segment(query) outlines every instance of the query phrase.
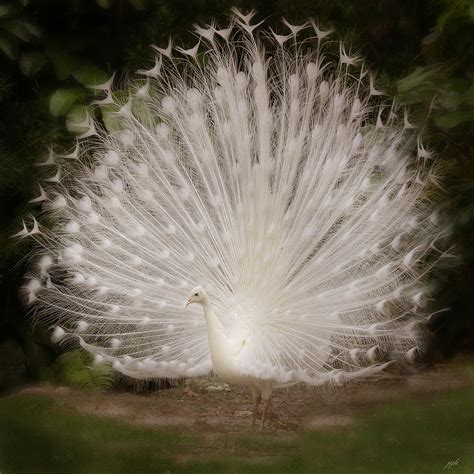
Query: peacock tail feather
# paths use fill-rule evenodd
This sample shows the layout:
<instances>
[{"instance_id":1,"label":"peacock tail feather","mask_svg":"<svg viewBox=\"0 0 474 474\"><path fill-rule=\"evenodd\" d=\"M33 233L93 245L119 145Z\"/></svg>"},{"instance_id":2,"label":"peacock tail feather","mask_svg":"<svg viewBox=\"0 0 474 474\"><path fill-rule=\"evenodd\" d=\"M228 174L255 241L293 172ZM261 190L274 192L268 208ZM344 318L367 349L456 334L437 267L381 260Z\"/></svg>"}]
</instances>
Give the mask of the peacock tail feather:
<instances>
[{"instance_id":1,"label":"peacock tail feather","mask_svg":"<svg viewBox=\"0 0 474 474\"><path fill-rule=\"evenodd\" d=\"M442 192L439 171L405 110L382 96L364 64L313 22L299 27L285 22L288 35L279 35L252 21L252 16L236 11L228 29L196 27L197 45L190 49L157 47L153 68L138 71L139 77L129 86L126 97L113 91L112 80L95 88L104 91L97 105L106 110L113 129L88 116L82 125L83 132L74 151L64 156L52 153L46 164L52 175L41 184L39 197L33 200L41 206L41 217L17 236L32 236L39 246L23 291L38 320L54 325L54 341L77 341L100 362L110 362L117 371L136 378L200 376L212 371L206 322L199 307L183 308L191 288L202 285L226 334L246 340L239 356L239 371L256 379L317 384L377 373L392 359L415 363L426 350L429 338L424 322L429 315L430 287L427 279L445 253L443 241L449 232L436 209Z\"/></svg>"}]
</instances>

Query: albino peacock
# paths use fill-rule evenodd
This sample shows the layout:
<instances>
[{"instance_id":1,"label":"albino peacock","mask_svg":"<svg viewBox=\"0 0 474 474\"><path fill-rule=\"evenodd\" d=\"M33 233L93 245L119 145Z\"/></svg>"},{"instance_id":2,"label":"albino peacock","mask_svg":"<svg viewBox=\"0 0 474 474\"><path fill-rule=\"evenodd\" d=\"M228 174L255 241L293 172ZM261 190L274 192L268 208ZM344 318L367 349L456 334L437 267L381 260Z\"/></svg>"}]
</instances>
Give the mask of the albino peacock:
<instances>
[{"instance_id":1,"label":"albino peacock","mask_svg":"<svg viewBox=\"0 0 474 474\"><path fill-rule=\"evenodd\" d=\"M288 34L279 34L252 23L253 13L245 15L235 10L229 28L196 27L199 43L191 49L154 47L157 59L151 69L137 71L140 76L130 87L126 98L112 90L112 80L95 88L104 92L96 105L107 112L113 128L88 116L74 152L50 157L44 164L51 167L51 176L33 201L40 204L48 225L33 224L16 235L34 237L40 247L23 290L38 319L54 324L53 341L76 341L100 363L109 362L120 372L134 378L193 377L215 373L225 381L249 385L255 400L254 421L260 400L264 400L263 425L273 387L298 382L315 385L380 374L390 361L418 362L425 351L428 337L424 326L430 294L426 279L443 255L438 244L448 232L436 210L439 192L439 174L404 110L382 100L362 62L312 22L299 27L283 21Z\"/></svg>"}]
</instances>

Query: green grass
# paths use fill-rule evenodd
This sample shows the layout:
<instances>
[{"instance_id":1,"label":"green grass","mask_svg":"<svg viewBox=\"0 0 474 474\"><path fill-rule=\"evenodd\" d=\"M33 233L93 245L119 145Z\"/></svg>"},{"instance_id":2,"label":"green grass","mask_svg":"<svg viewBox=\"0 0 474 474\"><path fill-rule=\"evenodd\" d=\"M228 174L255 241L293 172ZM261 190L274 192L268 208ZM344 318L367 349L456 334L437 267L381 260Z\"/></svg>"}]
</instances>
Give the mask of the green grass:
<instances>
[{"instance_id":1,"label":"green grass","mask_svg":"<svg viewBox=\"0 0 474 474\"><path fill-rule=\"evenodd\" d=\"M432 401L406 401L380 407L367 416L357 418L356 423L343 429L314 431L291 436L263 433L189 435L185 429L146 429L119 422L80 415L63 408L53 407L53 402L46 398L25 395L0 399L0 474L73 473L193 473L428 473L444 472L474 474L474 387L443 395Z\"/></svg>"}]
</instances>

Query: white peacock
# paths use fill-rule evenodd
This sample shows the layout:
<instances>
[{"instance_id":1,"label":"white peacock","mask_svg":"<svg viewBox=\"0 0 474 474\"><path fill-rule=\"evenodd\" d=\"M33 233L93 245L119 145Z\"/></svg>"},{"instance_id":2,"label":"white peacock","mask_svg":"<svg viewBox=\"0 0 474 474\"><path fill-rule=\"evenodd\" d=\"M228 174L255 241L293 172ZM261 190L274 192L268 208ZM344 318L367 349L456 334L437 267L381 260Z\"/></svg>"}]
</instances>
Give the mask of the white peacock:
<instances>
[{"instance_id":1,"label":"white peacock","mask_svg":"<svg viewBox=\"0 0 474 474\"><path fill-rule=\"evenodd\" d=\"M429 296L427 277L443 255L436 245L448 233L437 212L439 174L403 109L383 101L363 63L339 44L339 56L330 54L335 43L313 22L298 27L285 22L288 34L279 35L252 21L253 13L245 15L236 10L229 28L195 27L200 42L192 49L156 47L156 63L131 85L125 101L112 91L112 80L98 87L105 96L95 103L110 120L108 127L89 117L79 125L84 130L73 153L48 158L53 174L36 199L51 225L34 224L30 232L25 225L18 236L32 235L40 248L23 290L38 319L55 324L54 341L77 341L100 362L108 362L121 373L138 378L198 377L214 372L228 382L249 385L255 400L254 421L261 398L264 402L263 425L273 388L299 382L314 385L336 383L380 373L392 359L415 363L426 348L427 335L423 328Z\"/></svg>"}]
</instances>

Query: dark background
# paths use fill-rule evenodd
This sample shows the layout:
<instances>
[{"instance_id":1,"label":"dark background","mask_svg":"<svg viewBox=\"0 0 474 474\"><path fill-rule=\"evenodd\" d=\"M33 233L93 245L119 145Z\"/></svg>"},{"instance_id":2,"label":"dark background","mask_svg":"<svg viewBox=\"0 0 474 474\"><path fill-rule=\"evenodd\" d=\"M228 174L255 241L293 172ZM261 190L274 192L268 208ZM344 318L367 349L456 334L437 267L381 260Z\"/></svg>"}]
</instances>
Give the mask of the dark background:
<instances>
[{"instance_id":1,"label":"dark background","mask_svg":"<svg viewBox=\"0 0 474 474\"><path fill-rule=\"evenodd\" d=\"M67 382L67 368L72 369L82 362L72 358L58 358L58 349L50 343L47 328L33 325L17 294L27 267L31 242L9 237L21 229L21 219L35 211L28 201L38 194L38 181L43 170L33 165L47 156L49 146L64 150L74 144L74 121L94 97L87 85L102 82L115 71L122 81L151 60L150 43L165 46L171 34L181 46L195 45L195 38L189 31L194 23L205 23L215 19L218 25L226 26L231 6L258 10L258 19L265 19L278 31L285 31L280 22L282 16L294 23L303 22L312 16L325 26L336 27L336 36L353 45L378 74L377 85L409 106L415 122L425 119L429 110L427 138L436 160L442 160L447 172L444 209L449 216L458 260L456 268L442 270L435 276L437 292L436 308L450 308L432 318L431 329L436 338L432 357L434 361L474 348L473 258L474 230L474 0L332 0L243 1L123 0L32 0L0 4L0 393L22 383L40 380Z\"/></svg>"}]
</instances>

